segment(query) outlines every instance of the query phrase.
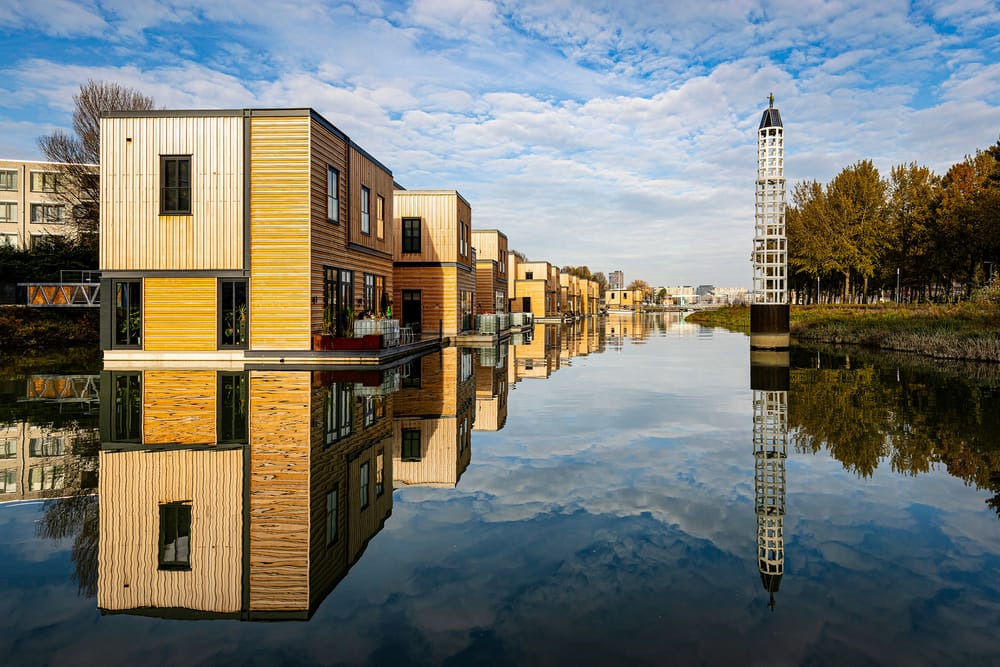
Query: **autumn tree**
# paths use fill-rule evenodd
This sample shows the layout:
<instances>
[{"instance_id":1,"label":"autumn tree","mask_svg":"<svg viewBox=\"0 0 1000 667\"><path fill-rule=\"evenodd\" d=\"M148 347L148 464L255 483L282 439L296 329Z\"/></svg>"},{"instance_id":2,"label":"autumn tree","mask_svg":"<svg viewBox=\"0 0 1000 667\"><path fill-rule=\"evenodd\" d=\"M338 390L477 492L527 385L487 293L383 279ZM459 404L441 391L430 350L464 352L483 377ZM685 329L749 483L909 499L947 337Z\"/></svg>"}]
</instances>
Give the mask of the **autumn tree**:
<instances>
[{"instance_id":1,"label":"autumn tree","mask_svg":"<svg viewBox=\"0 0 1000 667\"><path fill-rule=\"evenodd\" d=\"M63 181L54 196L65 203L70 214L69 220L75 227L78 235L95 232L98 227L100 191L98 174L94 171L100 160L100 117L107 111L149 110L153 108L153 99L134 89L114 82L88 80L73 97L75 107L73 115L73 135L59 129L47 135L38 138L38 145L46 160L64 164Z\"/></svg>"},{"instance_id":2,"label":"autumn tree","mask_svg":"<svg viewBox=\"0 0 1000 667\"><path fill-rule=\"evenodd\" d=\"M927 168L912 162L910 164L893 167L890 174L887 217L889 249L884 260L890 278L899 269L902 284L915 288L927 282L926 268L934 256L931 237L940 193L940 178Z\"/></svg>"},{"instance_id":3,"label":"autumn tree","mask_svg":"<svg viewBox=\"0 0 1000 667\"><path fill-rule=\"evenodd\" d=\"M645 280L637 279L630 282L626 287L627 290L639 290L641 293L643 302L647 300L652 296L652 288Z\"/></svg>"}]
</instances>

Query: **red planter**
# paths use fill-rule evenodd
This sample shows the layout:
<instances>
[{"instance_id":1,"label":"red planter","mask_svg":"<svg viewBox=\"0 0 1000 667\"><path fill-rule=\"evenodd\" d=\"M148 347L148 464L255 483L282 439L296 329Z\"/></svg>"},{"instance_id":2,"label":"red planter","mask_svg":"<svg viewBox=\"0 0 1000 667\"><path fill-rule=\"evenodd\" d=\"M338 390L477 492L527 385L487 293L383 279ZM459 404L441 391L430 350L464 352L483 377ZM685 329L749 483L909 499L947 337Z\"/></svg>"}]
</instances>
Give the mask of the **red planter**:
<instances>
[{"instance_id":1,"label":"red planter","mask_svg":"<svg viewBox=\"0 0 1000 667\"><path fill-rule=\"evenodd\" d=\"M383 346L383 334L378 334L367 335L360 337L355 337L351 338L343 337L335 337L329 334L313 334L313 350L380 350Z\"/></svg>"}]
</instances>

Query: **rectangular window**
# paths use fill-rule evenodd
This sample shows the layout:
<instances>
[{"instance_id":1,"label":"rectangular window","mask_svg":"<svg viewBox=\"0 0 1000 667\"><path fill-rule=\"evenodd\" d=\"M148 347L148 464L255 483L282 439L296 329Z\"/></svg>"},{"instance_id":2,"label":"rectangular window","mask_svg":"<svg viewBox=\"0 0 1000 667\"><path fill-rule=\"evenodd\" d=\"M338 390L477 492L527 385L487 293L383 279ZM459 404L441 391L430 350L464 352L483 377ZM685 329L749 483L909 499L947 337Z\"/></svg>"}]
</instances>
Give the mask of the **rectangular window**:
<instances>
[{"instance_id":1,"label":"rectangular window","mask_svg":"<svg viewBox=\"0 0 1000 667\"><path fill-rule=\"evenodd\" d=\"M468 255L468 227L464 221L460 221L459 226L459 254L464 257Z\"/></svg>"},{"instance_id":2,"label":"rectangular window","mask_svg":"<svg viewBox=\"0 0 1000 667\"><path fill-rule=\"evenodd\" d=\"M222 443L248 443L248 377L246 372L222 372L218 374L217 393L217 442Z\"/></svg>"},{"instance_id":3,"label":"rectangular window","mask_svg":"<svg viewBox=\"0 0 1000 667\"><path fill-rule=\"evenodd\" d=\"M64 437L46 436L30 438L29 443L29 455L32 457L39 457L62 456L64 453Z\"/></svg>"},{"instance_id":4,"label":"rectangular window","mask_svg":"<svg viewBox=\"0 0 1000 667\"><path fill-rule=\"evenodd\" d=\"M13 459L17 458L17 438L8 437L0 440L0 459Z\"/></svg>"},{"instance_id":5,"label":"rectangular window","mask_svg":"<svg viewBox=\"0 0 1000 667\"><path fill-rule=\"evenodd\" d=\"M361 231L363 234L370 235L370 189L365 186L361 186Z\"/></svg>"},{"instance_id":6,"label":"rectangular window","mask_svg":"<svg viewBox=\"0 0 1000 667\"><path fill-rule=\"evenodd\" d=\"M386 312L388 305L388 296L385 290L385 281L384 276L377 276L375 278L375 312L379 314L383 314L387 317L391 316Z\"/></svg>"},{"instance_id":7,"label":"rectangular window","mask_svg":"<svg viewBox=\"0 0 1000 667\"><path fill-rule=\"evenodd\" d=\"M525 275L525 279L528 280L532 280L533 278L533 272L526 272Z\"/></svg>"},{"instance_id":8,"label":"rectangular window","mask_svg":"<svg viewBox=\"0 0 1000 667\"><path fill-rule=\"evenodd\" d=\"M338 485L335 485L333 489L326 496L326 545L329 546L335 543L338 538L337 513L338 509Z\"/></svg>"},{"instance_id":9,"label":"rectangular window","mask_svg":"<svg viewBox=\"0 0 1000 667\"><path fill-rule=\"evenodd\" d=\"M160 215L191 215L191 155L186 156L161 156L160 160L161 174L160 180L161 188Z\"/></svg>"},{"instance_id":10,"label":"rectangular window","mask_svg":"<svg viewBox=\"0 0 1000 667\"><path fill-rule=\"evenodd\" d=\"M220 315L219 326L219 348L227 348L246 349L248 345L248 288L246 279L222 279L219 284L220 295L219 311Z\"/></svg>"},{"instance_id":11,"label":"rectangular window","mask_svg":"<svg viewBox=\"0 0 1000 667\"><path fill-rule=\"evenodd\" d=\"M48 172L32 171L30 174L30 189L32 192L47 193L55 193L61 190L63 177L61 173L55 172Z\"/></svg>"},{"instance_id":12,"label":"rectangular window","mask_svg":"<svg viewBox=\"0 0 1000 667\"><path fill-rule=\"evenodd\" d=\"M401 381L401 388L414 388L418 389L422 387L422 361L418 359L407 363L403 367Z\"/></svg>"},{"instance_id":13,"label":"rectangular window","mask_svg":"<svg viewBox=\"0 0 1000 667\"><path fill-rule=\"evenodd\" d=\"M382 397L372 396L368 396L364 398L363 413L363 421L366 428L374 425L378 418L384 416L384 403Z\"/></svg>"},{"instance_id":14,"label":"rectangular window","mask_svg":"<svg viewBox=\"0 0 1000 667\"><path fill-rule=\"evenodd\" d=\"M376 497L381 497L384 493L384 449L379 449L376 455L375 482L375 491Z\"/></svg>"},{"instance_id":15,"label":"rectangular window","mask_svg":"<svg viewBox=\"0 0 1000 667\"><path fill-rule=\"evenodd\" d=\"M66 221L65 212L65 205L61 204L43 204L33 203L31 206L31 223L50 223L61 224Z\"/></svg>"},{"instance_id":16,"label":"rectangular window","mask_svg":"<svg viewBox=\"0 0 1000 667\"><path fill-rule=\"evenodd\" d=\"M332 383L324 396L324 441L326 445L330 445L350 435L353 430L353 383Z\"/></svg>"},{"instance_id":17,"label":"rectangular window","mask_svg":"<svg viewBox=\"0 0 1000 667\"><path fill-rule=\"evenodd\" d=\"M62 489L65 484L65 467L61 465L52 465L50 466L39 466L31 467L28 472L28 489L33 491Z\"/></svg>"},{"instance_id":18,"label":"rectangular window","mask_svg":"<svg viewBox=\"0 0 1000 667\"><path fill-rule=\"evenodd\" d=\"M377 194L376 201L376 235L379 240L384 239L384 229L385 201L383 196Z\"/></svg>"},{"instance_id":19,"label":"rectangular window","mask_svg":"<svg viewBox=\"0 0 1000 667\"><path fill-rule=\"evenodd\" d=\"M0 202L0 222L17 222L17 202Z\"/></svg>"},{"instance_id":20,"label":"rectangular window","mask_svg":"<svg viewBox=\"0 0 1000 667\"><path fill-rule=\"evenodd\" d=\"M421 220L418 218L402 218L402 253L421 253Z\"/></svg>"},{"instance_id":21,"label":"rectangular window","mask_svg":"<svg viewBox=\"0 0 1000 667\"><path fill-rule=\"evenodd\" d=\"M11 494L17 492L17 469L7 469L0 471L0 494Z\"/></svg>"},{"instance_id":22,"label":"rectangular window","mask_svg":"<svg viewBox=\"0 0 1000 667\"><path fill-rule=\"evenodd\" d=\"M369 503L369 490L370 486L369 482L370 472L370 462L365 462L361 464L359 473L360 481L359 489L360 493L360 509L364 509L368 507Z\"/></svg>"},{"instance_id":23,"label":"rectangular window","mask_svg":"<svg viewBox=\"0 0 1000 667\"><path fill-rule=\"evenodd\" d=\"M111 440L115 442L141 442L142 436L142 390L141 375L138 371L127 373L112 373L113 402L112 411Z\"/></svg>"},{"instance_id":24,"label":"rectangular window","mask_svg":"<svg viewBox=\"0 0 1000 667\"><path fill-rule=\"evenodd\" d=\"M159 518L160 528L158 565L160 570L191 570L191 504L187 502L179 503L168 503L159 505Z\"/></svg>"},{"instance_id":25,"label":"rectangular window","mask_svg":"<svg viewBox=\"0 0 1000 667\"><path fill-rule=\"evenodd\" d=\"M140 347L142 340L142 312L141 281L114 281L114 319L114 347Z\"/></svg>"},{"instance_id":26,"label":"rectangular window","mask_svg":"<svg viewBox=\"0 0 1000 667\"><path fill-rule=\"evenodd\" d=\"M334 224L339 224L339 173L333 166L328 166L327 181L327 213L328 221Z\"/></svg>"},{"instance_id":27,"label":"rectangular window","mask_svg":"<svg viewBox=\"0 0 1000 667\"><path fill-rule=\"evenodd\" d=\"M15 247L18 245L18 238L17 234L13 233L2 233L0 236L0 246Z\"/></svg>"},{"instance_id":28,"label":"rectangular window","mask_svg":"<svg viewBox=\"0 0 1000 667\"><path fill-rule=\"evenodd\" d=\"M421 431L418 429L402 429L401 456L402 461L416 462L421 460Z\"/></svg>"},{"instance_id":29,"label":"rectangular window","mask_svg":"<svg viewBox=\"0 0 1000 667\"><path fill-rule=\"evenodd\" d=\"M0 172L0 190L5 191L13 191L17 190L17 171L12 169L2 169Z\"/></svg>"},{"instance_id":30,"label":"rectangular window","mask_svg":"<svg viewBox=\"0 0 1000 667\"><path fill-rule=\"evenodd\" d=\"M378 296L376 292L376 275L364 273L363 276L364 298L363 308L365 312L373 316L378 310Z\"/></svg>"}]
</instances>

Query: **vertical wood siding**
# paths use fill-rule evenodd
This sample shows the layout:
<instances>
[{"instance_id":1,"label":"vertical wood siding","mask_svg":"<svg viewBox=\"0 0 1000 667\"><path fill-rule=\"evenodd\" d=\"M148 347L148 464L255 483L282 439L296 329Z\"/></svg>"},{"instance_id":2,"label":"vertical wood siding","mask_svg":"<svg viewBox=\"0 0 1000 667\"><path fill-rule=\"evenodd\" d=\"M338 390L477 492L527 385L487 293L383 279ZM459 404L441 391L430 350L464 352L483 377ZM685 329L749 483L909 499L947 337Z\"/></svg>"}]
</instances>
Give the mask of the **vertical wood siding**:
<instances>
[{"instance_id":1,"label":"vertical wood siding","mask_svg":"<svg viewBox=\"0 0 1000 667\"><path fill-rule=\"evenodd\" d=\"M397 262L457 262L471 268L475 267L471 250L463 256L459 254L459 220L469 226L471 247L471 208L455 191L395 191L393 211L395 231L394 256ZM402 254L402 232L402 218L421 218L421 252Z\"/></svg>"},{"instance_id":2,"label":"vertical wood siding","mask_svg":"<svg viewBox=\"0 0 1000 667\"><path fill-rule=\"evenodd\" d=\"M143 282L143 333L144 349L148 351L177 350L217 350L217 282L215 278L204 278L146 278Z\"/></svg>"},{"instance_id":3,"label":"vertical wood siding","mask_svg":"<svg viewBox=\"0 0 1000 667\"><path fill-rule=\"evenodd\" d=\"M194 445L215 445L217 441L216 432L217 376L215 371L184 371L146 370L143 374L143 443L147 445L173 444Z\"/></svg>"},{"instance_id":4,"label":"vertical wood siding","mask_svg":"<svg viewBox=\"0 0 1000 667\"><path fill-rule=\"evenodd\" d=\"M243 450L181 450L155 452L143 451L99 452L100 471L99 493L101 500L98 566L98 607L108 610L125 610L146 607L175 607L221 613L239 613L241 606L242 576L242 518ZM164 571L158 569L159 537L159 504L180 501L191 502L190 571Z\"/></svg>"},{"instance_id":5,"label":"vertical wood siding","mask_svg":"<svg viewBox=\"0 0 1000 667\"><path fill-rule=\"evenodd\" d=\"M188 270L243 269L243 120L241 116L190 117L107 118L101 119L100 267L104 270L152 270L165 269ZM190 155L192 169L191 216L160 216L160 155Z\"/></svg>"},{"instance_id":6,"label":"vertical wood siding","mask_svg":"<svg viewBox=\"0 0 1000 667\"><path fill-rule=\"evenodd\" d=\"M252 117L251 122L251 222L251 271L250 344L252 349L306 350L311 348L309 279L310 257L310 116L305 115L286 117Z\"/></svg>"},{"instance_id":7,"label":"vertical wood siding","mask_svg":"<svg viewBox=\"0 0 1000 667\"><path fill-rule=\"evenodd\" d=\"M250 380L250 418L253 425L250 448L250 611L280 611L309 609L309 501L310 393L311 375L307 372L253 371Z\"/></svg>"}]
</instances>

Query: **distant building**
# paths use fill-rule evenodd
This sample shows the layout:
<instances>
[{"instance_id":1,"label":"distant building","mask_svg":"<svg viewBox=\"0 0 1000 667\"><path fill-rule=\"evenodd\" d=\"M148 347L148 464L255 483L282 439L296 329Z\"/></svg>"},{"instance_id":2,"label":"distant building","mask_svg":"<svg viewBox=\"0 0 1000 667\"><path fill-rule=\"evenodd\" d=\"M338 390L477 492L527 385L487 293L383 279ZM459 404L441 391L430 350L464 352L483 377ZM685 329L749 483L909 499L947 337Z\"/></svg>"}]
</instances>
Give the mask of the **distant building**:
<instances>
[{"instance_id":1,"label":"distant building","mask_svg":"<svg viewBox=\"0 0 1000 667\"><path fill-rule=\"evenodd\" d=\"M699 285L696 290L696 294L699 296L705 296L710 294L715 290L715 285L705 284L703 285Z\"/></svg>"},{"instance_id":2,"label":"distant building","mask_svg":"<svg viewBox=\"0 0 1000 667\"><path fill-rule=\"evenodd\" d=\"M71 223L73 217L72 207L58 194L69 185L64 170L67 165L60 163L29 161L0 160L0 246L14 246L26 250L47 236L71 236L76 229ZM99 170L99 165L90 165L96 177Z\"/></svg>"},{"instance_id":3,"label":"distant building","mask_svg":"<svg viewBox=\"0 0 1000 667\"><path fill-rule=\"evenodd\" d=\"M609 289L624 289L625 284L624 281L624 273L620 270L614 270L609 275Z\"/></svg>"}]
</instances>

